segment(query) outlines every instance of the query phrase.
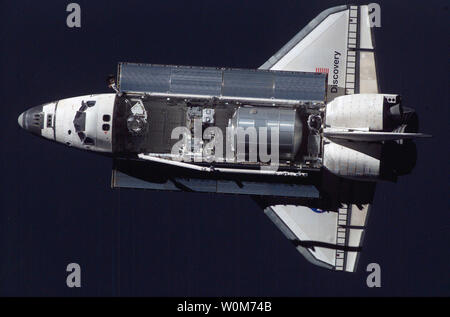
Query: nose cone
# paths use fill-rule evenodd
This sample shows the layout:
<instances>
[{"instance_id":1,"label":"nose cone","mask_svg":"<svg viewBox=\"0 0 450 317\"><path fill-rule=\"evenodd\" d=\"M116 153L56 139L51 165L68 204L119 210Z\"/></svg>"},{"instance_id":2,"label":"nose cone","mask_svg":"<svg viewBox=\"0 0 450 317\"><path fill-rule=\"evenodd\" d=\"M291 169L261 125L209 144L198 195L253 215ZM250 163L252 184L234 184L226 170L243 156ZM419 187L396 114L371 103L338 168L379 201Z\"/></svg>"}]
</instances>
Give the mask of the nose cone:
<instances>
[{"instance_id":1,"label":"nose cone","mask_svg":"<svg viewBox=\"0 0 450 317\"><path fill-rule=\"evenodd\" d=\"M24 113L22 113L18 118L18 123L21 128L23 128L23 123Z\"/></svg>"},{"instance_id":2,"label":"nose cone","mask_svg":"<svg viewBox=\"0 0 450 317\"><path fill-rule=\"evenodd\" d=\"M37 135L41 135L41 131L44 126L44 114L42 106L37 106L32 108L31 108L21 114L18 118L18 122L19 126L27 131Z\"/></svg>"}]
</instances>

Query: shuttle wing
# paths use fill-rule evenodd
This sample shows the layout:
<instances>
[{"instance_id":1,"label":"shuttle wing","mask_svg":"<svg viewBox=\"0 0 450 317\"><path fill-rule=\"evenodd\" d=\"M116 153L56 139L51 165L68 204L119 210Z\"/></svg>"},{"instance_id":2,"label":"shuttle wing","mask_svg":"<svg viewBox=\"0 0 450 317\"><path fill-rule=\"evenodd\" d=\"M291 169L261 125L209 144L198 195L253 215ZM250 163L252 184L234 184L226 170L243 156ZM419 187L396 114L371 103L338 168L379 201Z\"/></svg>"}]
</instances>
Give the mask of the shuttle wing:
<instances>
[{"instance_id":1,"label":"shuttle wing","mask_svg":"<svg viewBox=\"0 0 450 317\"><path fill-rule=\"evenodd\" d=\"M378 85L375 61L374 46L374 39L370 25L369 6L349 6L345 5L331 8L322 12L296 35L274 55L262 65L259 69L313 72L323 72L328 73L328 88L327 93L329 101L340 95L358 93L378 93Z\"/></svg>"},{"instance_id":2,"label":"shuttle wing","mask_svg":"<svg viewBox=\"0 0 450 317\"><path fill-rule=\"evenodd\" d=\"M336 212L324 211L319 210L297 205L273 205L265 208L264 212L294 245L297 249L307 260L316 265L333 270L352 272L356 271L359 255L362 247L363 237L367 222L370 205L366 204L358 207L355 205L345 205Z\"/></svg>"}]
</instances>

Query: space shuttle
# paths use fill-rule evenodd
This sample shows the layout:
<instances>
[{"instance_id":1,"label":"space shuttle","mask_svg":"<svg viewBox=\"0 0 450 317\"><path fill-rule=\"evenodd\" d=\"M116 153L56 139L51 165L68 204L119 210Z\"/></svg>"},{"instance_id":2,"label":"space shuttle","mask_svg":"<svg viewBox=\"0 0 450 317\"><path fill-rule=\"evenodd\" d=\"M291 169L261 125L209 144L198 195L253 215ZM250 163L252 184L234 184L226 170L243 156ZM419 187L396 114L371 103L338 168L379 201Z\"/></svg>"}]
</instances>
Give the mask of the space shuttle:
<instances>
[{"instance_id":1,"label":"space shuttle","mask_svg":"<svg viewBox=\"0 0 450 317\"><path fill-rule=\"evenodd\" d=\"M113 93L85 95L51 102L28 109L17 118L20 127L38 136L75 148L94 152L111 157L113 162L111 187L242 195L250 196L303 256L313 264L332 270L351 272L356 270L376 186L379 181L396 181L398 177L410 173L416 163L416 147L413 139L428 136L418 132L418 117L413 109L402 104L400 95L380 92L377 76L375 48L369 6L343 5L324 10L258 69L239 69L128 63L119 63L116 76L108 79Z\"/></svg>"}]
</instances>

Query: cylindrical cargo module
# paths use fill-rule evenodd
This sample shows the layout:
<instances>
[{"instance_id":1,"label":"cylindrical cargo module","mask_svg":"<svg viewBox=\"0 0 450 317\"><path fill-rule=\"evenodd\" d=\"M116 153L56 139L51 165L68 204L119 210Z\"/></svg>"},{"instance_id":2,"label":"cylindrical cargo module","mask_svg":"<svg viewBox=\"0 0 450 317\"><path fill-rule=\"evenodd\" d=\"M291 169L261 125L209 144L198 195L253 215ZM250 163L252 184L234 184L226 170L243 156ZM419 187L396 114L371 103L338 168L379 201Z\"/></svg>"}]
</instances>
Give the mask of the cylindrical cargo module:
<instances>
[{"instance_id":1,"label":"cylindrical cargo module","mask_svg":"<svg viewBox=\"0 0 450 317\"><path fill-rule=\"evenodd\" d=\"M232 129L232 136L234 140L234 150L237 157L246 158L256 157L261 160L260 156L261 152L260 147L266 143L266 152L273 156L272 147L278 148L279 159L285 161L289 161L294 159L299 149L302 142L303 126L302 122L296 109L242 106L236 110L229 124ZM266 140L263 139L264 133L264 129L266 132ZM278 134L278 140L272 138L272 136L276 137ZM239 153L244 149L245 153Z\"/></svg>"}]
</instances>

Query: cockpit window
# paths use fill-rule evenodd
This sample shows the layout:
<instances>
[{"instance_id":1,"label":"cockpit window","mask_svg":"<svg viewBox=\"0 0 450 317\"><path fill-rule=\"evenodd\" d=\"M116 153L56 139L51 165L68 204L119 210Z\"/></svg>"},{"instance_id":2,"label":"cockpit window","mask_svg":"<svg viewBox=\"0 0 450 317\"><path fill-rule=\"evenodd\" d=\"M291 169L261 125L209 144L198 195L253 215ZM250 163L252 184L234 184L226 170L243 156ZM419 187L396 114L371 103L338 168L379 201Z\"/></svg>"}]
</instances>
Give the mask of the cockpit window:
<instances>
[{"instance_id":1,"label":"cockpit window","mask_svg":"<svg viewBox=\"0 0 450 317\"><path fill-rule=\"evenodd\" d=\"M96 101L86 101L88 102L82 101L81 103L82 105L79 110L81 112L87 111L85 110L89 107L90 107L94 106L96 103Z\"/></svg>"},{"instance_id":2,"label":"cockpit window","mask_svg":"<svg viewBox=\"0 0 450 317\"><path fill-rule=\"evenodd\" d=\"M86 128L86 111L88 107L92 107L94 106L96 102L94 101L82 101L80 109L76 112L73 122L75 129L76 132L81 141L84 145L95 145L94 139L90 137L86 136L85 132Z\"/></svg>"},{"instance_id":3,"label":"cockpit window","mask_svg":"<svg viewBox=\"0 0 450 317\"><path fill-rule=\"evenodd\" d=\"M83 101L82 100L82 105L78 111L79 112L84 112L87 108L87 106L85 102Z\"/></svg>"},{"instance_id":4,"label":"cockpit window","mask_svg":"<svg viewBox=\"0 0 450 317\"><path fill-rule=\"evenodd\" d=\"M83 132L78 132L78 135L80 139L84 146L85 145L95 145L94 139L90 138L92 137L85 136L87 135Z\"/></svg>"},{"instance_id":5,"label":"cockpit window","mask_svg":"<svg viewBox=\"0 0 450 317\"><path fill-rule=\"evenodd\" d=\"M88 137L85 138L83 143L86 145L94 145L94 140L92 138Z\"/></svg>"},{"instance_id":6,"label":"cockpit window","mask_svg":"<svg viewBox=\"0 0 450 317\"><path fill-rule=\"evenodd\" d=\"M48 114L47 117L47 128L51 128L52 126L52 120L53 116L52 114Z\"/></svg>"},{"instance_id":7,"label":"cockpit window","mask_svg":"<svg viewBox=\"0 0 450 317\"><path fill-rule=\"evenodd\" d=\"M75 130L76 132L85 131L86 117L86 113L84 112L77 111L77 112L73 121L74 127L75 125Z\"/></svg>"}]
</instances>

